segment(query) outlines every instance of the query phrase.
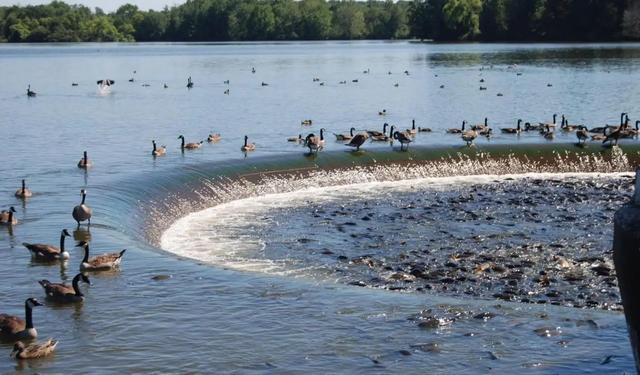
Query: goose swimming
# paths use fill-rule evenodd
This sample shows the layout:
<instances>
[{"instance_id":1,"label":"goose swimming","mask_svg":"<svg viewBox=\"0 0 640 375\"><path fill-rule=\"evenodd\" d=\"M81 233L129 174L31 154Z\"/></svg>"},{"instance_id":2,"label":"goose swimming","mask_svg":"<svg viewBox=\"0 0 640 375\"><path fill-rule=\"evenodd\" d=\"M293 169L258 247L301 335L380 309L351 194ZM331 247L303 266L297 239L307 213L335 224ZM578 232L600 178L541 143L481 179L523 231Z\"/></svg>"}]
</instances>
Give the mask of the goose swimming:
<instances>
[{"instance_id":1,"label":"goose swimming","mask_svg":"<svg viewBox=\"0 0 640 375\"><path fill-rule=\"evenodd\" d=\"M350 130L349 134L338 134L334 133L335 136L337 141L347 141L352 139L354 135L355 128L351 127Z\"/></svg>"},{"instance_id":2,"label":"goose swimming","mask_svg":"<svg viewBox=\"0 0 640 375\"><path fill-rule=\"evenodd\" d=\"M79 288L79 281L92 285L88 277L82 273L78 273L72 280L72 285L70 286L64 283L52 283L45 279L37 281L43 288L48 299L50 299L60 303L74 303L84 301L84 295Z\"/></svg>"},{"instance_id":3,"label":"goose swimming","mask_svg":"<svg viewBox=\"0 0 640 375\"><path fill-rule=\"evenodd\" d=\"M24 320L16 316L5 314L0 314L0 337L4 340L11 341L35 339L37 336L37 332L33 324L32 313L32 309L37 306L44 306L34 298L29 298L25 300L25 318Z\"/></svg>"},{"instance_id":4,"label":"goose swimming","mask_svg":"<svg viewBox=\"0 0 640 375\"><path fill-rule=\"evenodd\" d=\"M164 146L157 147L156 142L155 140L152 140L153 149L152 150L152 156L164 156L166 153L166 146L162 145Z\"/></svg>"},{"instance_id":5,"label":"goose swimming","mask_svg":"<svg viewBox=\"0 0 640 375\"><path fill-rule=\"evenodd\" d=\"M256 147L255 143L248 143L248 136L245 135L244 138L244 143L242 147L241 145L241 151L246 152L250 151L254 151Z\"/></svg>"},{"instance_id":6,"label":"goose swimming","mask_svg":"<svg viewBox=\"0 0 640 375\"><path fill-rule=\"evenodd\" d=\"M374 130L368 130L366 131L369 136L374 137L378 137L385 136L386 132L386 128L390 125L388 123L384 123L383 126L383 130L382 132Z\"/></svg>"},{"instance_id":7,"label":"goose swimming","mask_svg":"<svg viewBox=\"0 0 640 375\"><path fill-rule=\"evenodd\" d=\"M30 88L30 84L29 83L27 90L27 96L30 97L35 97L37 95L36 92L31 90Z\"/></svg>"},{"instance_id":8,"label":"goose swimming","mask_svg":"<svg viewBox=\"0 0 640 375\"><path fill-rule=\"evenodd\" d=\"M520 119L518 119L517 126L516 128L501 128L501 132L503 133L510 134L519 134L521 131L521 126L522 120Z\"/></svg>"},{"instance_id":9,"label":"goose swimming","mask_svg":"<svg viewBox=\"0 0 640 375\"><path fill-rule=\"evenodd\" d=\"M177 138L180 139L181 139L181 149L183 150L187 149L188 150L192 150L200 148L203 142L204 141L196 142L198 143L194 142L185 143L185 139L183 135L181 135Z\"/></svg>"},{"instance_id":10,"label":"goose swimming","mask_svg":"<svg viewBox=\"0 0 640 375\"><path fill-rule=\"evenodd\" d=\"M79 228L81 222L88 221L88 225L91 225L90 221L92 214L92 209L85 204L87 190L83 189L82 188L81 193L82 199L80 204L74 207L73 212L72 210L72 215L74 219L77 223Z\"/></svg>"},{"instance_id":11,"label":"goose swimming","mask_svg":"<svg viewBox=\"0 0 640 375\"><path fill-rule=\"evenodd\" d=\"M88 155L87 151L83 151L83 156L77 164L78 168L87 169L93 166L92 162L88 159Z\"/></svg>"},{"instance_id":12,"label":"goose swimming","mask_svg":"<svg viewBox=\"0 0 640 375\"><path fill-rule=\"evenodd\" d=\"M18 224L18 221L14 214L16 213L15 207L11 206L8 210L4 210L0 211L0 225L12 226Z\"/></svg>"},{"instance_id":13,"label":"goose swimming","mask_svg":"<svg viewBox=\"0 0 640 375\"><path fill-rule=\"evenodd\" d=\"M113 269L119 267L121 261L126 249L124 249L119 252L109 253L89 258L89 244L85 241L80 241L76 246L84 249L84 256L80 266L80 271L101 271Z\"/></svg>"},{"instance_id":14,"label":"goose swimming","mask_svg":"<svg viewBox=\"0 0 640 375\"><path fill-rule=\"evenodd\" d=\"M21 244L29 250L36 259L41 260L50 261L61 260L65 260L69 258L69 253L65 249L65 238L71 236L67 230L63 229L60 236L60 247L56 247L52 245L35 243L35 244L24 242Z\"/></svg>"},{"instance_id":15,"label":"goose swimming","mask_svg":"<svg viewBox=\"0 0 640 375\"><path fill-rule=\"evenodd\" d=\"M466 121L462 121L462 125L461 128L450 128L446 130L447 133L452 134L460 134L464 132L465 130L466 125Z\"/></svg>"},{"instance_id":16,"label":"goose swimming","mask_svg":"<svg viewBox=\"0 0 640 375\"><path fill-rule=\"evenodd\" d=\"M28 198L32 196L32 192L28 189L26 188L26 184L25 179L22 179L21 183L22 185L20 189L19 189L15 192L15 196L19 198Z\"/></svg>"}]
</instances>

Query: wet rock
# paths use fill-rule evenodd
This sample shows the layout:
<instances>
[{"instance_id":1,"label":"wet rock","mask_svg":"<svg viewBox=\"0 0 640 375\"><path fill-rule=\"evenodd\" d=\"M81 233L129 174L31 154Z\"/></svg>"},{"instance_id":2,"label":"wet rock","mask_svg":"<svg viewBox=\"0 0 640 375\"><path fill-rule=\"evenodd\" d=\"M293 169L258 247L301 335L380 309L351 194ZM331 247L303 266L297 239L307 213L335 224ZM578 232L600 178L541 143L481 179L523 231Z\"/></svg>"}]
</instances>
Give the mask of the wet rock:
<instances>
[{"instance_id":1,"label":"wet rock","mask_svg":"<svg viewBox=\"0 0 640 375\"><path fill-rule=\"evenodd\" d=\"M441 353L441 349L438 343L426 343L422 344L417 344L411 345L412 348L428 353Z\"/></svg>"},{"instance_id":2,"label":"wet rock","mask_svg":"<svg viewBox=\"0 0 640 375\"><path fill-rule=\"evenodd\" d=\"M563 333L562 332L560 328L558 327L553 328L551 327L542 327L534 330L535 334L541 337L551 337L558 336Z\"/></svg>"},{"instance_id":3,"label":"wet rock","mask_svg":"<svg viewBox=\"0 0 640 375\"><path fill-rule=\"evenodd\" d=\"M494 313L488 312L482 312L473 316L474 319L481 319L485 321L487 321L495 317L496 316Z\"/></svg>"},{"instance_id":4,"label":"wet rock","mask_svg":"<svg viewBox=\"0 0 640 375\"><path fill-rule=\"evenodd\" d=\"M151 279L155 281L162 281L167 280L172 278L172 275L166 274L160 274L152 277Z\"/></svg>"}]
</instances>

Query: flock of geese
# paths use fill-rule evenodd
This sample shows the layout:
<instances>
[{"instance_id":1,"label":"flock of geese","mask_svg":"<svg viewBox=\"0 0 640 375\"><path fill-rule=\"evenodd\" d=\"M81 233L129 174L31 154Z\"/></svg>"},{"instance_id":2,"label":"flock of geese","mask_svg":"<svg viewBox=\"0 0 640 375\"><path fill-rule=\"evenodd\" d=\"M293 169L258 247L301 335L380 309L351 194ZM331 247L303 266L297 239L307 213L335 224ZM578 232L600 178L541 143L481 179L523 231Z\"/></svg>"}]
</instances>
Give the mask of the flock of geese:
<instances>
[{"instance_id":1,"label":"flock of geese","mask_svg":"<svg viewBox=\"0 0 640 375\"><path fill-rule=\"evenodd\" d=\"M640 120L635 121L635 126L631 128L628 113L621 113L619 125L606 125L589 129L584 124L570 124L566 116L561 114L561 123L557 124L558 114L553 114L551 122L545 122L531 123L518 119L515 127L498 128L501 133L517 135L521 133L537 132L544 138L548 140L554 140L556 129L564 133L574 132L578 141L576 145L584 148L588 140L600 142L604 145L617 145L619 138L637 138L640 134ZM415 118L410 128L403 130L397 130L396 126L384 123L381 131L368 129L358 132L353 126L347 133L333 133L337 142L345 142L345 146L352 147L357 153L367 140L374 142L399 142L401 151L406 151L418 133L428 133L433 132L431 128L416 127ZM450 128L445 130L446 134L459 135L462 141L469 147L474 146L474 141L479 137L491 138L495 130L490 125L487 117L482 124L468 125L467 121L463 121L460 128ZM301 133L297 136L287 138L288 142L301 144L308 149L310 155L318 153L326 145L325 129L321 128L318 135L309 132L305 138ZM180 134L181 151L199 149L205 141L191 142L186 142L184 136ZM155 140L152 140L152 157L163 156L167 153L167 146L158 146ZM244 142L239 149L244 152L255 151L256 143L249 143L249 137L245 135ZM223 139L219 133L210 133L206 139L207 143L214 143ZM312 120L303 120L300 124L308 126L313 124ZM90 165L85 153L84 158L80 162ZM387 114L387 110L381 110L378 115L383 116Z\"/></svg>"},{"instance_id":2,"label":"flock of geese","mask_svg":"<svg viewBox=\"0 0 640 375\"><path fill-rule=\"evenodd\" d=\"M50 339L39 343L34 341L38 335L33 322L33 308L44 305L35 298L26 298L24 305L25 310L24 318L7 314L0 314L0 340L15 343L10 356L21 360L48 356L54 352L58 343L56 340ZM57 304L72 304L84 301L84 295L78 284L82 283L92 285L87 273L114 270L118 268L126 250L90 257L89 242L80 240L75 246L83 250L84 255L79 265L79 273L75 275L70 285L63 283L55 283L45 279L37 281L44 290L46 299ZM65 247L65 239L71 236L67 229L63 229L60 235L59 246L49 244L24 242L23 246L30 252L34 261L49 264L65 262L69 259L69 253ZM92 210L86 203L87 190L81 189L81 202L72 209L72 216L78 227L85 222L90 226L92 214ZM0 226L7 226L12 227L20 223L14 215L16 211L14 206L0 212ZM17 198L25 200L33 196L33 192L27 188L25 180L22 180L22 186L14 193ZM93 165L86 152L77 164L78 168L88 169Z\"/></svg>"}]
</instances>

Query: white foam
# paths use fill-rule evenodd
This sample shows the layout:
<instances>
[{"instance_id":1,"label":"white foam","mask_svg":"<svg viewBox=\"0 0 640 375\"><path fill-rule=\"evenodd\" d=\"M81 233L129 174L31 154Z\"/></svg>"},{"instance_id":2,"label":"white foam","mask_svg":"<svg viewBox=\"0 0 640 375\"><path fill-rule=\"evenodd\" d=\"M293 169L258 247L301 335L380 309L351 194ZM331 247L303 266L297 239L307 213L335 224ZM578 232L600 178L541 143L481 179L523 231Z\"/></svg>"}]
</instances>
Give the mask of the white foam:
<instances>
[{"instance_id":1,"label":"white foam","mask_svg":"<svg viewBox=\"0 0 640 375\"><path fill-rule=\"evenodd\" d=\"M599 179L634 175L630 173L525 173L523 174L484 175L441 177L428 177L408 180L380 181L335 186L306 188L290 192L261 195L232 201L189 214L177 220L162 234L160 242L161 248L177 255L207 263L239 270L277 274L288 274L296 272L296 264L292 261L282 261L278 262L266 259L261 254L265 247L264 240L253 235L254 231L265 225L275 225L268 217L269 210L302 206L309 202L318 203L351 199L383 194L407 192L426 189L439 190L447 189L452 185L461 186L530 178L543 179Z\"/></svg>"}]
</instances>

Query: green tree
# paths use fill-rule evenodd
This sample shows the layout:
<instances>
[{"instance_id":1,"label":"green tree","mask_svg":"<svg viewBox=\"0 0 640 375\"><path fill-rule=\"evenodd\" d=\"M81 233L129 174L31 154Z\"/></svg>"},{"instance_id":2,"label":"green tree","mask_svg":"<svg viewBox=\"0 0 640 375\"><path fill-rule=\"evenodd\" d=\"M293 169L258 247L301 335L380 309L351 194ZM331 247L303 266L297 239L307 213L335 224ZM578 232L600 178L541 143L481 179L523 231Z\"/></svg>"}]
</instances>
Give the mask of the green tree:
<instances>
[{"instance_id":1,"label":"green tree","mask_svg":"<svg viewBox=\"0 0 640 375\"><path fill-rule=\"evenodd\" d=\"M508 0L484 0L484 2L480 16L480 27L482 34L482 39L487 40L508 40Z\"/></svg>"},{"instance_id":2,"label":"green tree","mask_svg":"<svg viewBox=\"0 0 640 375\"><path fill-rule=\"evenodd\" d=\"M480 25L479 18L482 7L482 0L447 0L442 9L447 27L452 31L456 39L464 40L469 39L474 39L480 32Z\"/></svg>"},{"instance_id":3,"label":"green tree","mask_svg":"<svg viewBox=\"0 0 640 375\"><path fill-rule=\"evenodd\" d=\"M331 30L332 15L328 5L324 0L302 0L299 4L301 16L301 25L299 34L301 38L310 40L313 39L325 39L329 37Z\"/></svg>"},{"instance_id":4,"label":"green tree","mask_svg":"<svg viewBox=\"0 0 640 375\"><path fill-rule=\"evenodd\" d=\"M360 39L365 35L366 31L364 14L360 6L352 1L345 1L336 4L333 10L333 37L339 39Z\"/></svg>"}]
</instances>

